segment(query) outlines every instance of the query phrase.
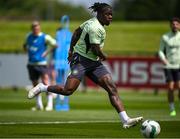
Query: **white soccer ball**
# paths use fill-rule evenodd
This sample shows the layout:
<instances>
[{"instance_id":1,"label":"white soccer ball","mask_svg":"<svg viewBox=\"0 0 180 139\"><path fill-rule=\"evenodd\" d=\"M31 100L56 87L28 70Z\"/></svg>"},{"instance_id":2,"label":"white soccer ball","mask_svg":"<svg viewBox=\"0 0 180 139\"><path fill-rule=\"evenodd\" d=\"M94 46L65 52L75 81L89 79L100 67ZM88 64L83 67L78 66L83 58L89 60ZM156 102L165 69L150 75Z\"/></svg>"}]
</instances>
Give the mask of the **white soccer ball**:
<instances>
[{"instance_id":1,"label":"white soccer ball","mask_svg":"<svg viewBox=\"0 0 180 139\"><path fill-rule=\"evenodd\" d=\"M158 136L160 132L161 129L159 123L153 120L146 120L142 123L141 127L141 131L142 135L146 138L154 138Z\"/></svg>"}]
</instances>

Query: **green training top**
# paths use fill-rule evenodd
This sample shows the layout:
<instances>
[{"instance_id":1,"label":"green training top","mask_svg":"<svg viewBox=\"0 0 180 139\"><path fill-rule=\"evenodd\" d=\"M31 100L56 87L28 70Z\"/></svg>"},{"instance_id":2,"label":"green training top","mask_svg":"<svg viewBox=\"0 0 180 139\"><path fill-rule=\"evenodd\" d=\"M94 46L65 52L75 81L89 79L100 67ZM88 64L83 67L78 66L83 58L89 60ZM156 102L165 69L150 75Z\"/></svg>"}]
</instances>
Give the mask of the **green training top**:
<instances>
[{"instance_id":1,"label":"green training top","mask_svg":"<svg viewBox=\"0 0 180 139\"><path fill-rule=\"evenodd\" d=\"M180 68L180 32L172 33L174 32L169 32L165 34L164 34L161 39L160 47L159 51L159 55L161 59L165 58L167 59L169 63L165 66L166 68L175 69Z\"/></svg>"},{"instance_id":2,"label":"green training top","mask_svg":"<svg viewBox=\"0 0 180 139\"><path fill-rule=\"evenodd\" d=\"M106 36L106 33L104 28L100 23L96 17L95 17L88 20L82 24L80 26L81 30L82 28L82 33L78 42L74 47L74 52L76 52L81 55L85 57L94 61L96 61L100 58L94 54L93 53L90 47L90 44L99 44L100 48L102 49L104 45L104 41Z\"/></svg>"}]
</instances>

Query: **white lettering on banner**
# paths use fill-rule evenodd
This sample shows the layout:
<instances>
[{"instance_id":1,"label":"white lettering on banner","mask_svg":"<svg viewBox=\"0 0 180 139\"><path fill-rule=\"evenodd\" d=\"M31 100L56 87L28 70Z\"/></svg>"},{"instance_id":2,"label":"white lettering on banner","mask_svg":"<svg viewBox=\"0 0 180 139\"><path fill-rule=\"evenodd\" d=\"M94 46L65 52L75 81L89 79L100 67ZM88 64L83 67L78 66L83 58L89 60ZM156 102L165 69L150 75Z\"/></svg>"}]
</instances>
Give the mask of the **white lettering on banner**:
<instances>
[{"instance_id":1,"label":"white lettering on banner","mask_svg":"<svg viewBox=\"0 0 180 139\"><path fill-rule=\"evenodd\" d=\"M162 85L165 83L165 79L163 71L162 65L160 62L152 61L151 62L145 61L139 61L135 60L130 61L122 60L114 60L113 62L109 63L108 61L104 62L104 63L111 74L113 79L115 83L123 85Z\"/></svg>"},{"instance_id":2,"label":"white lettering on banner","mask_svg":"<svg viewBox=\"0 0 180 139\"><path fill-rule=\"evenodd\" d=\"M150 71L151 77L150 83L155 84L163 84L165 81L165 77L163 71L163 67L162 69L163 65L162 64L155 62L157 63L153 63L150 67Z\"/></svg>"},{"instance_id":3,"label":"white lettering on banner","mask_svg":"<svg viewBox=\"0 0 180 139\"><path fill-rule=\"evenodd\" d=\"M120 74L119 69L120 71L119 67L119 63L120 65L119 61L115 61L114 63L113 61L112 69L109 63L107 62L103 62L104 66L105 64L107 68L110 73L111 73L113 81L116 82L120 81L119 80L119 72Z\"/></svg>"},{"instance_id":4,"label":"white lettering on banner","mask_svg":"<svg viewBox=\"0 0 180 139\"><path fill-rule=\"evenodd\" d=\"M128 63L124 61L123 61L121 65L121 80L120 81L124 84L128 82Z\"/></svg>"},{"instance_id":5,"label":"white lettering on banner","mask_svg":"<svg viewBox=\"0 0 180 139\"><path fill-rule=\"evenodd\" d=\"M133 62L130 67L130 75L131 73L130 82L132 84L141 84L146 83L148 82L148 78L147 65L148 67L147 63L143 62Z\"/></svg>"}]
</instances>

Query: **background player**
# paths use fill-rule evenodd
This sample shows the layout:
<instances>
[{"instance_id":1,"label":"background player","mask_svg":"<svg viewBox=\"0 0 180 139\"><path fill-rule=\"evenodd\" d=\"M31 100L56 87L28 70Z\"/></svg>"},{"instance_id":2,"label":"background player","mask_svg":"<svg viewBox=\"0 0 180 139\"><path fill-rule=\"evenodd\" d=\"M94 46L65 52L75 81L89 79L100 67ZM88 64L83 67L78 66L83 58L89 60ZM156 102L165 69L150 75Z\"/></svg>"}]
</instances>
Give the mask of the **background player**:
<instances>
[{"instance_id":1,"label":"background player","mask_svg":"<svg viewBox=\"0 0 180 139\"><path fill-rule=\"evenodd\" d=\"M171 31L163 35L161 40L159 52L159 56L164 65L165 69L165 73L168 89L168 100L170 108L170 116L176 116L176 113L174 103L174 94L175 84L177 85L179 93L178 92L179 99L180 101L180 31L179 33L180 25L180 19L178 18L172 18L171 22L170 20L170 25Z\"/></svg>"},{"instance_id":2,"label":"background player","mask_svg":"<svg viewBox=\"0 0 180 139\"><path fill-rule=\"evenodd\" d=\"M51 36L41 32L41 29L40 24L38 21L34 21L31 26L32 33L31 31L27 36L26 40L23 46L26 51L27 51L28 55L28 64L27 66L29 74L29 77L32 82L33 86L35 86L39 83L39 79L40 77L43 83L43 84L47 85L49 84L49 80L47 68L47 61L46 57L48 53L50 53L55 47L56 49L56 42ZM32 110L43 110L44 108L41 95L40 94L36 96L36 107L32 108ZM52 95L51 93L47 93L47 98L48 100L46 108L47 111L51 111L53 108L53 100ZM50 46L50 48L47 47Z\"/></svg>"}]
</instances>

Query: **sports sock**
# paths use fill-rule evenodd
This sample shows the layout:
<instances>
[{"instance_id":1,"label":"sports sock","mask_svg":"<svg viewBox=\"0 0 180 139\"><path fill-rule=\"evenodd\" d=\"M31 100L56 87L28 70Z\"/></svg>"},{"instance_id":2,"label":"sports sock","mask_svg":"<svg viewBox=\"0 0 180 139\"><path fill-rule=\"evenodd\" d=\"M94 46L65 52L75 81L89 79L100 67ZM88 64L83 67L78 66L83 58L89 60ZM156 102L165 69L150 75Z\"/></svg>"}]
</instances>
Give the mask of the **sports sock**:
<instances>
[{"instance_id":1,"label":"sports sock","mask_svg":"<svg viewBox=\"0 0 180 139\"><path fill-rule=\"evenodd\" d=\"M169 102L170 111L171 111L175 110L174 103L172 101L170 104Z\"/></svg>"},{"instance_id":2,"label":"sports sock","mask_svg":"<svg viewBox=\"0 0 180 139\"><path fill-rule=\"evenodd\" d=\"M37 108L42 109L43 109L42 96L39 94L40 95L36 96L36 102Z\"/></svg>"},{"instance_id":3,"label":"sports sock","mask_svg":"<svg viewBox=\"0 0 180 139\"><path fill-rule=\"evenodd\" d=\"M40 88L41 92L47 92L47 90L48 86L43 84L44 85L40 85Z\"/></svg>"},{"instance_id":4,"label":"sports sock","mask_svg":"<svg viewBox=\"0 0 180 139\"><path fill-rule=\"evenodd\" d=\"M65 96L63 95L59 95L61 101L64 101Z\"/></svg>"},{"instance_id":5,"label":"sports sock","mask_svg":"<svg viewBox=\"0 0 180 139\"><path fill-rule=\"evenodd\" d=\"M126 112L127 111L121 111L123 112L119 112L120 120L121 118L122 123L125 123L129 118L129 117Z\"/></svg>"},{"instance_id":6,"label":"sports sock","mask_svg":"<svg viewBox=\"0 0 180 139\"><path fill-rule=\"evenodd\" d=\"M47 98L47 107L53 107L53 95L50 93L48 93Z\"/></svg>"}]
</instances>

